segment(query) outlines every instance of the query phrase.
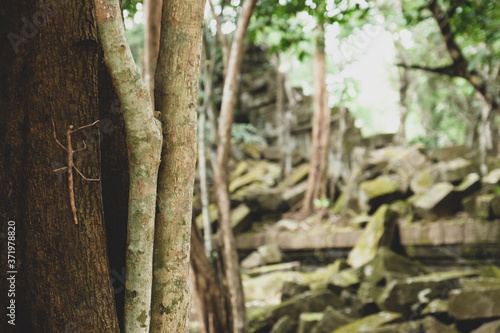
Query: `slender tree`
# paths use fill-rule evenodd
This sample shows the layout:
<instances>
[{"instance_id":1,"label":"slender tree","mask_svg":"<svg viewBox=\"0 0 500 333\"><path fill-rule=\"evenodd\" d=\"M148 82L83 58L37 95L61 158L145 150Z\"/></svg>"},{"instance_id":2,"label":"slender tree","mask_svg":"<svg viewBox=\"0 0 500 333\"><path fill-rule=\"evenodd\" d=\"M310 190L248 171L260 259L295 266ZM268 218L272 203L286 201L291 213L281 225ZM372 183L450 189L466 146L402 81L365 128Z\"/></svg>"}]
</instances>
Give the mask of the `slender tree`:
<instances>
[{"instance_id":1,"label":"slender tree","mask_svg":"<svg viewBox=\"0 0 500 333\"><path fill-rule=\"evenodd\" d=\"M406 143L406 120L409 112L407 103L408 91L410 83L410 70L406 67L401 70L400 76L399 99L400 118L398 131L395 137L395 141L402 144ZM399 54L402 63L406 65L407 61L404 51L400 45L397 47L400 49Z\"/></svg>"},{"instance_id":2,"label":"slender tree","mask_svg":"<svg viewBox=\"0 0 500 333\"><path fill-rule=\"evenodd\" d=\"M196 309L203 326L208 333L227 332L231 331L229 324L228 315L226 308L227 301L214 271L214 267L206 257L201 232L194 221L192 224L191 245L191 268L194 274L192 284L195 289L199 300Z\"/></svg>"},{"instance_id":3,"label":"slender tree","mask_svg":"<svg viewBox=\"0 0 500 333\"><path fill-rule=\"evenodd\" d=\"M224 275L230 302L230 309L232 324L232 332L247 332L245 305L238 260L230 218L230 205L227 175L227 167L230 145L231 128L233 121L238 89L238 79L244 52L245 39L248 25L256 4L256 0L245 0L242 9L234 36L227 68L227 72L224 83L221 110L219 119L218 134L217 161L214 170L214 178L216 189L216 198L219 210L219 220L222 248L222 256L225 270Z\"/></svg>"},{"instance_id":4,"label":"slender tree","mask_svg":"<svg viewBox=\"0 0 500 333\"><path fill-rule=\"evenodd\" d=\"M163 2L159 58L156 71L155 101L156 109L160 111L163 125L163 139L162 160L159 173L154 258L154 270L151 332L186 332L190 306L189 277L190 243L192 203L196 158L196 119L199 72L205 0L176 0Z\"/></svg>"},{"instance_id":5,"label":"slender tree","mask_svg":"<svg viewBox=\"0 0 500 333\"><path fill-rule=\"evenodd\" d=\"M214 51L209 58L209 52L205 38L204 37L203 55L202 60L203 64L202 68L203 72L203 102L200 108L198 123L198 167L200 179L200 193L202 205L202 213L204 233L204 240L206 255L209 261L212 262L213 241L212 228L209 213L209 199L207 173L206 152L205 143L206 129L206 114L213 104L213 78L215 67ZM214 43L212 43L212 50L216 49ZM216 39L212 37L212 41L216 42Z\"/></svg>"},{"instance_id":6,"label":"slender tree","mask_svg":"<svg viewBox=\"0 0 500 333\"><path fill-rule=\"evenodd\" d=\"M105 57L105 61L109 69L117 93L120 100L126 126L130 182L128 212L127 266L125 304L125 332L148 332L150 324L151 304L151 295L153 272L153 245L155 220L156 192L162 140L160 122L154 118L153 109L149 92L138 71L125 36L119 0L105 2L95 0L96 15Z\"/></svg>"},{"instance_id":7,"label":"slender tree","mask_svg":"<svg viewBox=\"0 0 500 333\"><path fill-rule=\"evenodd\" d=\"M145 35L145 47L143 73L144 79L150 91L154 107L154 90L155 86L154 81L156 65L159 51L160 34L162 5L162 0L144 0L145 27L144 31Z\"/></svg>"},{"instance_id":8,"label":"slender tree","mask_svg":"<svg viewBox=\"0 0 500 333\"><path fill-rule=\"evenodd\" d=\"M323 24L319 22L313 64L313 72L314 92L313 101L314 105L311 155L308 179L307 188L302 207L301 212L306 214L311 212L314 208L314 200L319 198L325 195L326 188L326 168L330 130L331 116L330 109L328 105L328 93L326 89L326 69L325 52L324 31Z\"/></svg>"}]
</instances>

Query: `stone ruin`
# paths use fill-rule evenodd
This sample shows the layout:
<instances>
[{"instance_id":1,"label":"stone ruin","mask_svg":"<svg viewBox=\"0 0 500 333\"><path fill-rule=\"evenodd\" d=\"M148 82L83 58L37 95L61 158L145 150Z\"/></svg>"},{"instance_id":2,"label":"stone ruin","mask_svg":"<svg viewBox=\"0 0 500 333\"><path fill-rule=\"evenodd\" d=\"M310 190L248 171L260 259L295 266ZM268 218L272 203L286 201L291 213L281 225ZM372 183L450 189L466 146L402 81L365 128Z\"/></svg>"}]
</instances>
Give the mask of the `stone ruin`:
<instances>
[{"instance_id":1,"label":"stone ruin","mask_svg":"<svg viewBox=\"0 0 500 333\"><path fill-rule=\"evenodd\" d=\"M488 174L480 175L477 152L465 146L458 146L427 150L422 145L402 146L394 144L393 134L383 134L364 139L347 112L345 121L347 130L342 141L342 155L338 154L339 126L338 113L333 109L329 179L328 213L321 221L314 216L302 221L283 218L283 214L296 206L304 196L308 171L307 161L311 147L311 98L294 89L298 102L290 109L293 168L288 176L280 180L281 149L277 144L276 85L274 69L261 65L267 62L262 52L253 50L245 63L241 86L241 96L236 119L250 122L263 133L264 141L251 143L233 142L229 191L232 205L232 221L242 262L243 281L249 316L251 332L500 332L500 267L500 198L500 158L488 157ZM201 204L198 196L194 197L194 214L201 228ZM213 203L210 207L211 222L217 220L217 207Z\"/></svg>"}]
</instances>

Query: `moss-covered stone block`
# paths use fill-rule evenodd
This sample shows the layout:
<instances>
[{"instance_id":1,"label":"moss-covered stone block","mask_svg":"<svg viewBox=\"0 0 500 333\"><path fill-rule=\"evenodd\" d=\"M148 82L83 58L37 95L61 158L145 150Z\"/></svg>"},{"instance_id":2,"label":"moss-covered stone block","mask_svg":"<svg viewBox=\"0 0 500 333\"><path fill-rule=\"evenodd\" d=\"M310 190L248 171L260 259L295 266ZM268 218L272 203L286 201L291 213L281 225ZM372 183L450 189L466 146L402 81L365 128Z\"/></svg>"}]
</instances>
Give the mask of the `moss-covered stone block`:
<instances>
[{"instance_id":1,"label":"moss-covered stone block","mask_svg":"<svg viewBox=\"0 0 500 333\"><path fill-rule=\"evenodd\" d=\"M390 249L382 247L383 248L378 249L375 258L360 268L359 269L361 277L364 281L375 285L380 284L382 280L390 281L390 280L406 278L427 274L429 271L426 267L414 261L408 259L391 251Z\"/></svg>"},{"instance_id":2,"label":"moss-covered stone block","mask_svg":"<svg viewBox=\"0 0 500 333\"><path fill-rule=\"evenodd\" d=\"M500 317L500 288L492 288L491 286L479 287L473 287L455 291L450 295L449 304L449 315L458 320L470 320L475 319Z\"/></svg>"},{"instance_id":3,"label":"moss-covered stone block","mask_svg":"<svg viewBox=\"0 0 500 333\"><path fill-rule=\"evenodd\" d=\"M410 189L411 189L413 193L418 194L424 193L430 189L434 184L436 180L432 173L431 173L429 169L425 169L415 173L411 179L410 184Z\"/></svg>"},{"instance_id":4,"label":"moss-covered stone block","mask_svg":"<svg viewBox=\"0 0 500 333\"><path fill-rule=\"evenodd\" d=\"M451 271L449 272L432 273L426 275L392 281L388 283L383 292L379 297L377 303L382 310L389 311L400 312L405 313L409 311L411 304L427 302L431 299L439 297L446 296L450 290L459 286L458 282L461 277L477 275L477 271Z\"/></svg>"},{"instance_id":5,"label":"moss-covered stone block","mask_svg":"<svg viewBox=\"0 0 500 333\"><path fill-rule=\"evenodd\" d=\"M492 278L496 278L500 279L500 267L492 265L483 267L480 273L480 277Z\"/></svg>"},{"instance_id":6,"label":"moss-covered stone block","mask_svg":"<svg viewBox=\"0 0 500 333\"><path fill-rule=\"evenodd\" d=\"M395 176L381 176L374 179L362 182L359 186L359 194L358 194L360 206L364 211L370 211L372 212L384 203L388 203L402 197L402 194L400 190L400 185L401 181Z\"/></svg>"},{"instance_id":7,"label":"moss-covered stone block","mask_svg":"<svg viewBox=\"0 0 500 333\"><path fill-rule=\"evenodd\" d=\"M382 205L371 218L358 240L349 254L347 261L350 266L354 268L358 268L372 260L376 255L378 249L382 247L389 247L392 241L394 235L397 215L386 205Z\"/></svg>"},{"instance_id":8,"label":"moss-covered stone block","mask_svg":"<svg viewBox=\"0 0 500 333\"><path fill-rule=\"evenodd\" d=\"M454 191L454 187L451 183L443 182L434 185L426 192L420 195L414 200L413 205L415 210L418 215L424 218L435 219L435 218L453 215L460 207L460 205L456 205L456 196Z\"/></svg>"},{"instance_id":9,"label":"moss-covered stone block","mask_svg":"<svg viewBox=\"0 0 500 333\"><path fill-rule=\"evenodd\" d=\"M273 326L270 332L271 333L287 333L294 332L297 328L297 320L295 319L290 318L290 316L286 315L282 317L273 325Z\"/></svg>"},{"instance_id":10,"label":"moss-covered stone block","mask_svg":"<svg viewBox=\"0 0 500 333\"><path fill-rule=\"evenodd\" d=\"M304 163L295 168L293 168L289 175L283 179L282 183L281 181L281 186L288 187L294 186L306 178L308 174L309 170L309 165L308 163Z\"/></svg>"},{"instance_id":11,"label":"moss-covered stone block","mask_svg":"<svg viewBox=\"0 0 500 333\"><path fill-rule=\"evenodd\" d=\"M429 316L422 319L417 320L413 320L401 323L386 325L374 330L369 332L376 333L423 333L421 332L430 333L459 333L453 326L448 326L440 322L432 316Z\"/></svg>"},{"instance_id":12,"label":"moss-covered stone block","mask_svg":"<svg viewBox=\"0 0 500 333\"><path fill-rule=\"evenodd\" d=\"M355 289L355 287L359 285L360 281L358 274L356 270L352 268L348 268L340 271L332 275L328 280L328 289L331 290L340 296L341 291L345 289Z\"/></svg>"},{"instance_id":13,"label":"moss-covered stone block","mask_svg":"<svg viewBox=\"0 0 500 333\"><path fill-rule=\"evenodd\" d=\"M333 331L332 333L336 333L371 332L385 324L389 323L401 318L401 314L397 313L387 312L383 311L376 314L371 315L358 320L356 320Z\"/></svg>"},{"instance_id":14,"label":"moss-covered stone block","mask_svg":"<svg viewBox=\"0 0 500 333\"><path fill-rule=\"evenodd\" d=\"M229 187L229 192L232 193L238 189L253 182L259 181L265 174L269 169L269 163L262 161L246 173L241 176L236 178L230 182Z\"/></svg>"},{"instance_id":15,"label":"moss-covered stone block","mask_svg":"<svg viewBox=\"0 0 500 333\"><path fill-rule=\"evenodd\" d=\"M310 333L313 328L317 323L323 319L324 315L322 312L316 312L312 313L301 313L299 319L299 323L297 331L297 333Z\"/></svg>"},{"instance_id":16,"label":"moss-covered stone block","mask_svg":"<svg viewBox=\"0 0 500 333\"><path fill-rule=\"evenodd\" d=\"M306 292L277 305L263 313L260 314L258 318L253 319L251 331L258 332L266 332L270 330L275 322L280 318L287 315L291 318L296 318L298 319L301 313L314 312L322 312L329 306L336 308L340 308L344 305L343 300L331 292L329 291L322 291L320 292Z\"/></svg>"},{"instance_id":17,"label":"moss-covered stone block","mask_svg":"<svg viewBox=\"0 0 500 333\"><path fill-rule=\"evenodd\" d=\"M481 187L481 180L480 176L476 173L472 173L467 175L459 185L455 186L455 192L458 194L459 198L463 198L470 195L475 192L479 190Z\"/></svg>"},{"instance_id":18,"label":"moss-covered stone block","mask_svg":"<svg viewBox=\"0 0 500 333\"><path fill-rule=\"evenodd\" d=\"M314 327L308 332L313 333L330 333L334 330L339 328L352 322L353 320L334 308L329 305L324 312L322 319L318 321Z\"/></svg>"},{"instance_id":19,"label":"moss-covered stone block","mask_svg":"<svg viewBox=\"0 0 500 333\"><path fill-rule=\"evenodd\" d=\"M469 160L460 157L446 162L439 163L436 167L439 172L439 177L442 182L447 182L454 183L461 182L467 175L476 171L473 163Z\"/></svg>"}]
</instances>

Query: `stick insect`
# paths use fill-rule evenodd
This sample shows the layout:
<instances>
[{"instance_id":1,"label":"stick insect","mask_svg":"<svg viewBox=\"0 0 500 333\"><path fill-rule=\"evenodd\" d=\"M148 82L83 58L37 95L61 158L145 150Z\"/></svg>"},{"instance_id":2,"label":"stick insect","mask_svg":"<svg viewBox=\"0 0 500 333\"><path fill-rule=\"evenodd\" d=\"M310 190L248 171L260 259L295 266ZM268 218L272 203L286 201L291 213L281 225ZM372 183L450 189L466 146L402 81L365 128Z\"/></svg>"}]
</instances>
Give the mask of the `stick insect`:
<instances>
[{"instance_id":1,"label":"stick insect","mask_svg":"<svg viewBox=\"0 0 500 333\"><path fill-rule=\"evenodd\" d=\"M86 178L82 173L74 164L73 157L74 153L79 151L86 150L87 148L85 141L83 141L84 147L76 150L73 150L71 139L71 134L83 129L88 128L93 126L99 122L99 119L91 124L80 127L75 129L72 125L69 126L66 135L67 144L65 147L57 138L54 121L52 120L54 138L57 144L64 149L67 153L67 161L68 165L64 167L53 170L53 172L57 172L62 171L67 169L68 173L68 182L70 202L71 207L75 224L78 224L76 204L75 203L74 185L73 172L73 167L77 172L84 180L91 181L100 181L100 178L96 179Z\"/></svg>"}]
</instances>

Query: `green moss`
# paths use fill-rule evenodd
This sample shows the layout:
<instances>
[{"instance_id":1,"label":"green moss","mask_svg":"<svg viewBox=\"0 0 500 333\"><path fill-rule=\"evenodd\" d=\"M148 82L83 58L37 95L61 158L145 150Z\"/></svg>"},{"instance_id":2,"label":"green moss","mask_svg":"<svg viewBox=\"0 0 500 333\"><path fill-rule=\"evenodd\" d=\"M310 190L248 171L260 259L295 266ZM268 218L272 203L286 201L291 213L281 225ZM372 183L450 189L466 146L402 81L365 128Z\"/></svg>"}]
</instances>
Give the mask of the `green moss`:
<instances>
[{"instance_id":1,"label":"green moss","mask_svg":"<svg viewBox=\"0 0 500 333\"><path fill-rule=\"evenodd\" d=\"M148 317L147 313L143 310L142 310L140 315L137 319L141 324L141 326L146 327L146 324Z\"/></svg>"},{"instance_id":2,"label":"green moss","mask_svg":"<svg viewBox=\"0 0 500 333\"><path fill-rule=\"evenodd\" d=\"M341 333L364 332L368 332L377 328L385 324L395 320L401 317L401 314L389 312L381 312L376 314L368 316L341 327L332 333Z\"/></svg>"},{"instance_id":3,"label":"green moss","mask_svg":"<svg viewBox=\"0 0 500 333\"><path fill-rule=\"evenodd\" d=\"M388 194L390 194L399 191L399 182L395 179L391 177L387 176L382 176L371 180L369 180L361 183L359 187L364 194L368 200Z\"/></svg>"}]
</instances>

